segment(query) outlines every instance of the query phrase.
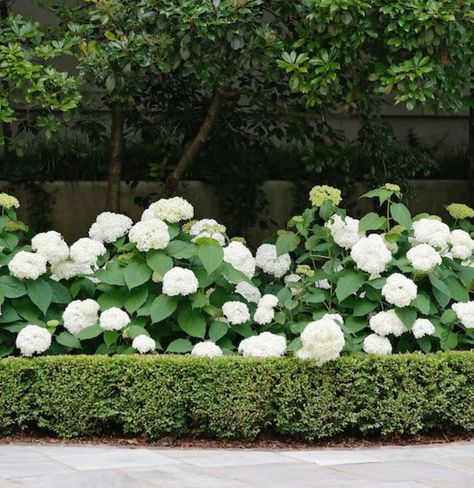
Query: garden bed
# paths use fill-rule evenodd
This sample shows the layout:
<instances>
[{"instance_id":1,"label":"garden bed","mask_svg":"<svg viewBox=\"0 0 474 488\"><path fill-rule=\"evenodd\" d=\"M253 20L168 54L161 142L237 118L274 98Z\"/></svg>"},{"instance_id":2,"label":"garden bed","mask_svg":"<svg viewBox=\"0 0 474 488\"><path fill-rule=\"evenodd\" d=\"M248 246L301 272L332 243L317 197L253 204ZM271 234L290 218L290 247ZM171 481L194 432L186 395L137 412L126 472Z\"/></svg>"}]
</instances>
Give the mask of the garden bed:
<instances>
[{"instance_id":1,"label":"garden bed","mask_svg":"<svg viewBox=\"0 0 474 488\"><path fill-rule=\"evenodd\" d=\"M190 436L250 440L263 436L273 436L310 441L347 436L362 438L428 434L432 432L467 433L474 431L474 354L470 352L450 352L433 354L409 354L377 357L357 354L343 357L320 367L313 362L294 359L253 359L234 357L207 359L184 356L55 356L30 359L8 358L0 361L0 428L4 436L23 432L31 432L67 438L116 434L159 439L165 437L177 438Z\"/></svg>"}]
</instances>

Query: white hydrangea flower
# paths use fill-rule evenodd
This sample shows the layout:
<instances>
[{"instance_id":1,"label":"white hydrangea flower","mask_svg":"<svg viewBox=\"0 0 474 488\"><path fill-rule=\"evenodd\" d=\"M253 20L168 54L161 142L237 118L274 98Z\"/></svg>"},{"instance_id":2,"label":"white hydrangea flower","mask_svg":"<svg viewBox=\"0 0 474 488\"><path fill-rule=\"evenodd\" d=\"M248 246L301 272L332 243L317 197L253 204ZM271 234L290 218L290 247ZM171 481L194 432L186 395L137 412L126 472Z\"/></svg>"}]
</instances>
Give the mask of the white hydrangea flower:
<instances>
[{"instance_id":1,"label":"white hydrangea flower","mask_svg":"<svg viewBox=\"0 0 474 488\"><path fill-rule=\"evenodd\" d=\"M412 328L412 332L415 338L419 339L425 336L432 336L435 332L435 328L431 321L423 318L419 318L415 320Z\"/></svg>"},{"instance_id":2,"label":"white hydrangea flower","mask_svg":"<svg viewBox=\"0 0 474 488\"><path fill-rule=\"evenodd\" d=\"M99 319L98 315L100 307L98 303L91 299L87 299L83 300L75 300L69 303L63 313L62 317L64 326L70 333L75 334L79 333L82 330L97 323Z\"/></svg>"},{"instance_id":3,"label":"white hydrangea flower","mask_svg":"<svg viewBox=\"0 0 474 488\"><path fill-rule=\"evenodd\" d=\"M89 237L94 240L104 243L112 243L127 234L133 223L131 219L125 215L111 212L103 212L97 216L96 221L91 226L89 230Z\"/></svg>"},{"instance_id":4,"label":"white hydrangea flower","mask_svg":"<svg viewBox=\"0 0 474 488\"><path fill-rule=\"evenodd\" d=\"M92 266L96 265L97 259L106 253L106 249L104 245L100 242L89 238L81 238L71 245L70 252L70 257L74 262L79 264Z\"/></svg>"},{"instance_id":5,"label":"white hydrangea flower","mask_svg":"<svg viewBox=\"0 0 474 488\"><path fill-rule=\"evenodd\" d=\"M276 295L270 294L264 294L258 303L258 307L273 308L277 306L278 302L278 298Z\"/></svg>"},{"instance_id":6,"label":"white hydrangea flower","mask_svg":"<svg viewBox=\"0 0 474 488\"><path fill-rule=\"evenodd\" d=\"M296 357L303 359L314 359L321 365L327 362L338 358L344 347L345 343L344 335L339 324L330 315L318 320L308 323L301 335L302 348L295 352Z\"/></svg>"},{"instance_id":7,"label":"white hydrangea flower","mask_svg":"<svg viewBox=\"0 0 474 488\"><path fill-rule=\"evenodd\" d=\"M280 256L277 256L276 246L271 244L263 244L257 249L256 256L256 265L266 273L272 275L277 278L284 276L288 271L291 265L291 259L288 253Z\"/></svg>"},{"instance_id":8,"label":"white hydrangea flower","mask_svg":"<svg viewBox=\"0 0 474 488\"><path fill-rule=\"evenodd\" d=\"M163 294L170 296L175 296L179 295L186 296L197 292L199 285L198 280L195 275L191 270L180 267L173 267L171 270L167 271L163 277Z\"/></svg>"},{"instance_id":9,"label":"white hydrangea flower","mask_svg":"<svg viewBox=\"0 0 474 488\"><path fill-rule=\"evenodd\" d=\"M385 234L383 234L384 241L391 254L394 255L398 252L398 244L395 242L391 241L387 239Z\"/></svg>"},{"instance_id":10,"label":"white hydrangea flower","mask_svg":"<svg viewBox=\"0 0 474 488\"><path fill-rule=\"evenodd\" d=\"M278 335L268 332L264 332L258 335L249 337L241 341L238 347L238 352L244 356L249 357L278 357L283 355L286 349L286 339L284 336Z\"/></svg>"},{"instance_id":11,"label":"white hydrangea flower","mask_svg":"<svg viewBox=\"0 0 474 488\"><path fill-rule=\"evenodd\" d=\"M316 288L325 289L330 289L331 287L331 285L327 279L325 279L317 281L314 283Z\"/></svg>"},{"instance_id":12,"label":"white hydrangea flower","mask_svg":"<svg viewBox=\"0 0 474 488\"><path fill-rule=\"evenodd\" d=\"M410 279L399 273L394 273L388 277L385 284L382 289L382 294L388 303L400 308L408 306L417 296L417 285Z\"/></svg>"},{"instance_id":13,"label":"white hydrangea flower","mask_svg":"<svg viewBox=\"0 0 474 488\"><path fill-rule=\"evenodd\" d=\"M383 355L387 355L392 353L392 346L389 339L387 337L383 337L376 334L369 334L364 340L363 345L363 349L366 353L371 354Z\"/></svg>"},{"instance_id":14,"label":"white hydrangea flower","mask_svg":"<svg viewBox=\"0 0 474 488\"><path fill-rule=\"evenodd\" d=\"M130 322L130 318L128 314L124 311L117 307L112 307L101 313L99 320L100 327L105 330L111 331L116 330L120 330L126 327Z\"/></svg>"},{"instance_id":15,"label":"white hydrangea flower","mask_svg":"<svg viewBox=\"0 0 474 488\"><path fill-rule=\"evenodd\" d=\"M442 260L440 255L433 247L428 244L420 244L415 246L408 251L406 255L410 263L416 271L424 272L425 273L430 271L437 265L441 264Z\"/></svg>"},{"instance_id":16,"label":"white hydrangea flower","mask_svg":"<svg viewBox=\"0 0 474 488\"><path fill-rule=\"evenodd\" d=\"M377 276L384 272L388 264L392 260L392 255L387 247L384 238L377 234L371 234L368 236L360 239L353 247L351 251L351 256L356 264L357 268L362 270L368 273L372 276Z\"/></svg>"},{"instance_id":17,"label":"white hydrangea flower","mask_svg":"<svg viewBox=\"0 0 474 488\"><path fill-rule=\"evenodd\" d=\"M56 263L51 266L51 279L56 280L54 281L68 280L74 277L81 276L85 276L89 275L93 273L92 266L85 264L79 264L69 260Z\"/></svg>"},{"instance_id":18,"label":"white hydrangea flower","mask_svg":"<svg viewBox=\"0 0 474 488\"><path fill-rule=\"evenodd\" d=\"M39 254L46 258L47 261L51 264L66 260L69 256L69 247L63 238L61 234L55 231L50 231L46 232L40 233L33 237L31 243L33 251L34 249Z\"/></svg>"},{"instance_id":19,"label":"white hydrangea flower","mask_svg":"<svg viewBox=\"0 0 474 488\"><path fill-rule=\"evenodd\" d=\"M133 339L132 343L132 347L141 354L145 354L149 352L154 351L156 347L156 341L144 334L140 334Z\"/></svg>"},{"instance_id":20,"label":"white hydrangea flower","mask_svg":"<svg viewBox=\"0 0 474 488\"><path fill-rule=\"evenodd\" d=\"M463 302L456 303L452 305L452 308L456 314L457 318L461 321L462 325L467 328L474 328L474 301L471 301L463 303Z\"/></svg>"},{"instance_id":21,"label":"white hydrangea flower","mask_svg":"<svg viewBox=\"0 0 474 488\"><path fill-rule=\"evenodd\" d=\"M336 322L340 325L343 325L344 323L343 317L339 314L327 313L321 318L325 319L329 319L332 320Z\"/></svg>"},{"instance_id":22,"label":"white hydrangea flower","mask_svg":"<svg viewBox=\"0 0 474 488\"><path fill-rule=\"evenodd\" d=\"M364 236L364 232L359 232L359 220L348 217L343 218L337 214L334 214L325 225L330 231L334 241L338 245L343 248L349 250Z\"/></svg>"},{"instance_id":23,"label":"white hydrangea flower","mask_svg":"<svg viewBox=\"0 0 474 488\"><path fill-rule=\"evenodd\" d=\"M151 220L141 221L133 225L129 233L129 241L135 243L138 251L146 252L152 249L163 249L167 247L170 240L170 236L168 226L162 220L156 219L149 219Z\"/></svg>"},{"instance_id":24,"label":"white hydrangea flower","mask_svg":"<svg viewBox=\"0 0 474 488\"><path fill-rule=\"evenodd\" d=\"M414 232L414 236L413 238L416 243L423 243L428 244L437 249L446 249L450 236L450 230L448 226L439 220L427 218L423 218L412 223L412 225Z\"/></svg>"},{"instance_id":25,"label":"white hydrangea flower","mask_svg":"<svg viewBox=\"0 0 474 488\"><path fill-rule=\"evenodd\" d=\"M8 268L11 275L12 276L19 279L27 279L36 280L47 271L47 261L45 257L41 255L25 251L19 251L8 264Z\"/></svg>"},{"instance_id":26,"label":"white hydrangea flower","mask_svg":"<svg viewBox=\"0 0 474 488\"><path fill-rule=\"evenodd\" d=\"M219 243L219 245L224 246L225 244L225 238L224 234L226 230L226 227L220 224L214 219L201 219L193 224L190 229L189 234L193 237L192 241L194 242L201 238L205 238L204 237L213 239Z\"/></svg>"},{"instance_id":27,"label":"white hydrangea flower","mask_svg":"<svg viewBox=\"0 0 474 488\"><path fill-rule=\"evenodd\" d=\"M154 208L155 210L156 203L157 202L153 203L146 209L143 212L140 220L143 221L151 220L156 218Z\"/></svg>"},{"instance_id":28,"label":"white hydrangea flower","mask_svg":"<svg viewBox=\"0 0 474 488\"><path fill-rule=\"evenodd\" d=\"M275 312L274 309L270 308L262 307L257 307L257 308L254 314L254 320L257 324L262 325L270 324L273 320L275 316Z\"/></svg>"},{"instance_id":29,"label":"white hydrangea flower","mask_svg":"<svg viewBox=\"0 0 474 488\"><path fill-rule=\"evenodd\" d=\"M202 357L206 357L213 358L218 357L223 355L221 348L211 341L203 341L194 345L194 346L191 352L191 356Z\"/></svg>"},{"instance_id":30,"label":"white hydrangea flower","mask_svg":"<svg viewBox=\"0 0 474 488\"><path fill-rule=\"evenodd\" d=\"M32 357L35 353L39 354L48 350L51 345L52 340L50 332L45 328L35 325L26 325L18 334L16 340L16 346L20 351L23 356Z\"/></svg>"},{"instance_id":31,"label":"white hydrangea flower","mask_svg":"<svg viewBox=\"0 0 474 488\"><path fill-rule=\"evenodd\" d=\"M194 209L192 205L184 199L180 197L173 197L166 199L160 199L149 207L153 210L155 218L171 223L176 223L185 220L189 220L193 218L194 213Z\"/></svg>"},{"instance_id":32,"label":"white hydrangea flower","mask_svg":"<svg viewBox=\"0 0 474 488\"><path fill-rule=\"evenodd\" d=\"M370 317L369 321L369 325L372 330L377 334L381 336L385 336L389 334L392 334L397 337L403 334L407 330L405 326L394 310L389 310L380 312Z\"/></svg>"},{"instance_id":33,"label":"white hydrangea flower","mask_svg":"<svg viewBox=\"0 0 474 488\"><path fill-rule=\"evenodd\" d=\"M241 295L245 299L249 302L254 303L258 303L261 297L261 294L258 288L249 283L241 281L236 285L235 292Z\"/></svg>"},{"instance_id":34,"label":"white hydrangea flower","mask_svg":"<svg viewBox=\"0 0 474 488\"><path fill-rule=\"evenodd\" d=\"M298 274L294 273L292 273L285 276L284 279L285 284L292 283L300 282L301 278Z\"/></svg>"},{"instance_id":35,"label":"white hydrangea flower","mask_svg":"<svg viewBox=\"0 0 474 488\"><path fill-rule=\"evenodd\" d=\"M231 241L224 249L224 261L232 265L236 270L240 271L244 274L249 278L253 278L255 272L255 268L256 264L254 259L249 249L245 245L240 242L236 241Z\"/></svg>"},{"instance_id":36,"label":"white hydrangea flower","mask_svg":"<svg viewBox=\"0 0 474 488\"><path fill-rule=\"evenodd\" d=\"M242 324L246 322L250 319L250 315L249 310L246 304L238 301L230 301L223 304L222 309L224 315L227 320L230 324L237 325Z\"/></svg>"},{"instance_id":37,"label":"white hydrangea flower","mask_svg":"<svg viewBox=\"0 0 474 488\"><path fill-rule=\"evenodd\" d=\"M474 248L474 241L467 232L459 229L457 229L452 231L450 237L451 253L454 258L463 259L463 260L471 258Z\"/></svg>"}]
</instances>

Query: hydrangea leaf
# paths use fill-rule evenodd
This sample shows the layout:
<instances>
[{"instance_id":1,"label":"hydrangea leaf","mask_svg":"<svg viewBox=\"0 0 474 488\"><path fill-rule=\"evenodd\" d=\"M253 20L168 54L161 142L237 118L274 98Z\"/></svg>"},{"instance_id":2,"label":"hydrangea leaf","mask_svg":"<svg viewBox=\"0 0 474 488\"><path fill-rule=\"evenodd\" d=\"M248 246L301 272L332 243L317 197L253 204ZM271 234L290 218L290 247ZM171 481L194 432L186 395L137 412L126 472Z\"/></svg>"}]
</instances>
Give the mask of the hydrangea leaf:
<instances>
[{"instance_id":1,"label":"hydrangea leaf","mask_svg":"<svg viewBox=\"0 0 474 488\"><path fill-rule=\"evenodd\" d=\"M401 225L406 229L410 229L412 225L412 220L410 212L406 206L401 203L395 203L390 206L390 213L392 217L397 223Z\"/></svg>"},{"instance_id":2,"label":"hydrangea leaf","mask_svg":"<svg viewBox=\"0 0 474 488\"><path fill-rule=\"evenodd\" d=\"M53 292L48 282L42 279L35 280L27 280L26 285L27 293L32 302L40 309L43 314L45 314L49 307L52 301L53 297Z\"/></svg>"},{"instance_id":3,"label":"hydrangea leaf","mask_svg":"<svg viewBox=\"0 0 474 488\"><path fill-rule=\"evenodd\" d=\"M144 335L148 336L150 335L146 329L137 325L131 325L126 329L126 333L129 338L133 340L136 337L140 335Z\"/></svg>"},{"instance_id":4,"label":"hydrangea leaf","mask_svg":"<svg viewBox=\"0 0 474 488\"><path fill-rule=\"evenodd\" d=\"M359 231L363 232L371 230L377 230L385 227L387 222L386 218L378 215L374 212L370 212L360 219L359 224Z\"/></svg>"},{"instance_id":5,"label":"hydrangea leaf","mask_svg":"<svg viewBox=\"0 0 474 488\"><path fill-rule=\"evenodd\" d=\"M15 278L6 275L0 277L0 293L4 296L8 298L18 298L26 294L26 289L22 282Z\"/></svg>"},{"instance_id":6,"label":"hydrangea leaf","mask_svg":"<svg viewBox=\"0 0 474 488\"><path fill-rule=\"evenodd\" d=\"M56 341L63 346L78 349L82 348L81 344L77 337L76 337L68 332L64 331L65 332L61 332L56 338Z\"/></svg>"},{"instance_id":7,"label":"hydrangea leaf","mask_svg":"<svg viewBox=\"0 0 474 488\"><path fill-rule=\"evenodd\" d=\"M135 289L130 291L127 295L123 304L127 312L131 314L135 312L144 304L147 299L149 292L148 287L144 285Z\"/></svg>"},{"instance_id":8,"label":"hydrangea leaf","mask_svg":"<svg viewBox=\"0 0 474 488\"><path fill-rule=\"evenodd\" d=\"M211 324L211 325L209 329L209 337L212 341L216 343L218 340L225 336L229 328L229 326L225 323L221 321L216 321Z\"/></svg>"},{"instance_id":9,"label":"hydrangea leaf","mask_svg":"<svg viewBox=\"0 0 474 488\"><path fill-rule=\"evenodd\" d=\"M177 307L177 298L171 297L164 295L159 295L151 304L149 312L151 317L152 323L157 323L165 319L174 313Z\"/></svg>"},{"instance_id":10,"label":"hydrangea leaf","mask_svg":"<svg viewBox=\"0 0 474 488\"><path fill-rule=\"evenodd\" d=\"M147 265L143 263L136 262L132 262L125 268L124 273L124 277L126 284L130 290L139 286L148 281L152 273L151 269Z\"/></svg>"},{"instance_id":11,"label":"hydrangea leaf","mask_svg":"<svg viewBox=\"0 0 474 488\"><path fill-rule=\"evenodd\" d=\"M215 240L211 239L206 239L205 241L200 243L198 247L198 255L204 267L209 275L219 267L223 261L224 253L222 248Z\"/></svg>"},{"instance_id":12,"label":"hydrangea leaf","mask_svg":"<svg viewBox=\"0 0 474 488\"><path fill-rule=\"evenodd\" d=\"M410 331L417 317L417 313L415 309L409 307L399 308L395 307L395 311L397 315L406 327L407 327Z\"/></svg>"},{"instance_id":13,"label":"hydrangea leaf","mask_svg":"<svg viewBox=\"0 0 474 488\"><path fill-rule=\"evenodd\" d=\"M97 337L103 333L104 332L102 328L97 324L88 327L81 330L76 336L79 340L84 340L91 339Z\"/></svg>"},{"instance_id":14,"label":"hydrangea leaf","mask_svg":"<svg viewBox=\"0 0 474 488\"><path fill-rule=\"evenodd\" d=\"M171 257L167 256L164 252L156 250L152 250L147 253L146 257L146 261L149 267L154 271L158 272L162 276L173 267L173 261Z\"/></svg>"},{"instance_id":15,"label":"hydrangea leaf","mask_svg":"<svg viewBox=\"0 0 474 488\"><path fill-rule=\"evenodd\" d=\"M365 282L365 276L363 273L349 270L343 273L339 279L336 288L336 296L340 302L349 296L357 292Z\"/></svg>"},{"instance_id":16,"label":"hydrangea leaf","mask_svg":"<svg viewBox=\"0 0 474 488\"><path fill-rule=\"evenodd\" d=\"M298 246L300 242L300 237L293 232L289 231L282 231L278 237L276 242L276 246L277 256L282 256L280 255L286 254L295 250Z\"/></svg>"},{"instance_id":17,"label":"hydrangea leaf","mask_svg":"<svg viewBox=\"0 0 474 488\"><path fill-rule=\"evenodd\" d=\"M181 329L188 334L193 337L204 338L206 330L206 321L204 317L200 311L195 309L188 308L180 312L178 316L178 323Z\"/></svg>"},{"instance_id":18,"label":"hydrangea leaf","mask_svg":"<svg viewBox=\"0 0 474 488\"><path fill-rule=\"evenodd\" d=\"M176 339L169 344L166 350L166 352L171 353L186 353L191 351L193 346L192 345L192 344L189 340L185 339Z\"/></svg>"}]
</instances>

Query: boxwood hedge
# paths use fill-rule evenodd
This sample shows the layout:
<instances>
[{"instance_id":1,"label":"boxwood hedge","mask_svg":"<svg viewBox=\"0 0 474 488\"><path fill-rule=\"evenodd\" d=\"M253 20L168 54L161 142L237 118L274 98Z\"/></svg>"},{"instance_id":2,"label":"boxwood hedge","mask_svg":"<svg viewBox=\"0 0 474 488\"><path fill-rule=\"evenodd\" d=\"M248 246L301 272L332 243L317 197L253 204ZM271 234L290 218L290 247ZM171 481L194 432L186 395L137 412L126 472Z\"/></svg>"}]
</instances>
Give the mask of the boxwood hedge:
<instances>
[{"instance_id":1,"label":"boxwood hedge","mask_svg":"<svg viewBox=\"0 0 474 488\"><path fill-rule=\"evenodd\" d=\"M7 358L0 361L0 428L3 435L23 432L35 432L51 434L66 438L106 434L129 434L157 439L164 436L209 436L221 438L253 439L262 434L314 440L341 435L369 436L410 435L435 431L474 431L474 352L451 352L424 355L412 354L377 357L359 354L349 355L320 367L313 362L293 359L251 359L236 357L209 359L178 356L53 356L30 359Z\"/></svg>"}]
</instances>

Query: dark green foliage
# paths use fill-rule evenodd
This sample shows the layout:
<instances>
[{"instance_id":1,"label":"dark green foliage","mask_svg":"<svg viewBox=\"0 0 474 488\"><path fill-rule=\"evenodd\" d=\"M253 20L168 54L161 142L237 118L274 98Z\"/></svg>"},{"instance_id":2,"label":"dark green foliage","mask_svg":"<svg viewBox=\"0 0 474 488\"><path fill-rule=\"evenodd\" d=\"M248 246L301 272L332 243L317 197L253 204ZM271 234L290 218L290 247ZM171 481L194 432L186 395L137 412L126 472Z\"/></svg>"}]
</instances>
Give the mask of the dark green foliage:
<instances>
[{"instance_id":1,"label":"dark green foliage","mask_svg":"<svg viewBox=\"0 0 474 488\"><path fill-rule=\"evenodd\" d=\"M415 354L380 357L354 354L319 367L314 362L291 359L252 360L233 357L209 360L199 358L168 356L123 356L111 357L61 356L30 359L8 358L0 361L0 429L3 434L30 431L50 433L63 437L120 434L142 435L155 439L165 436L177 437L191 435L244 439L253 439L262 434L314 440L342 435L368 436L411 435L439 431L474 431L474 354L470 352L449 352L427 355Z\"/></svg>"}]
</instances>

